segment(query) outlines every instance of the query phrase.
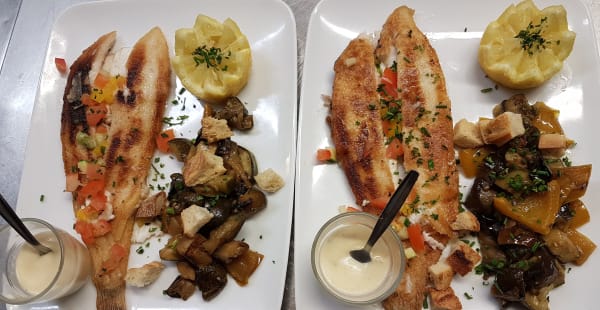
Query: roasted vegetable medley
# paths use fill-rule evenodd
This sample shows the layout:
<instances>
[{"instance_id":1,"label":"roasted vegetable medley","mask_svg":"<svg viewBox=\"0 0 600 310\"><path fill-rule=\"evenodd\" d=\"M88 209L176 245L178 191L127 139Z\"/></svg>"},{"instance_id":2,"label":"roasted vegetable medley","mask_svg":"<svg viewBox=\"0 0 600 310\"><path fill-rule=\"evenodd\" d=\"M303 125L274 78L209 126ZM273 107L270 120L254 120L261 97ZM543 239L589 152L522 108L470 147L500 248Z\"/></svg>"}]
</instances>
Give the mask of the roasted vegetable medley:
<instances>
[{"instance_id":1,"label":"roasted vegetable medley","mask_svg":"<svg viewBox=\"0 0 600 310\"><path fill-rule=\"evenodd\" d=\"M589 221L589 213L581 199L585 192L591 175L591 165L574 166L565 155L565 150L574 145L573 141L566 139L557 117L559 113L540 102L530 105L524 95L515 95L494 108L495 119L507 111L521 115L523 131L504 143L487 144L474 148L466 148L459 151L460 162L466 175L475 175L474 183L465 201L465 206L477 216L482 228L478 236L483 261L475 270L487 277L494 277L491 293L504 304L515 302L520 303L531 309L548 309L548 291L565 283L565 264L570 263L577 265L583 264L597 246L576 229Z\"/></svg>"},{"instance_id":2,"label":"roasted vegetable medley","mask_svg":"<svg viewBox=\"0 0 600 310\"><path fill-rule=\"evenodd\" d=\"M138 209L137 218L160 219L162 231L170 235L170 239L159 253L161 260L175 261L179 275L164 292L168 296L187 300L198 288L202 293L203 300L211 300L225 287L229 274L233 277L239 285L246 285L249 278L258 267L263 258L262 254L252 250L244 240L236 240L237 235L246 220L267 207L267 199L264 193L256 187L254 177L258 174L256 160L252 153L232 140L232 129L249 130L253 125L253 120L242 103L236 98L230 98L222 109L214 111L210 106L206 106L201 128L195 139L175 138L168 142L169 152L183 164L182 173L172 173L168 194L161 192L150 198Z\"/></svg>"}]
</instances>

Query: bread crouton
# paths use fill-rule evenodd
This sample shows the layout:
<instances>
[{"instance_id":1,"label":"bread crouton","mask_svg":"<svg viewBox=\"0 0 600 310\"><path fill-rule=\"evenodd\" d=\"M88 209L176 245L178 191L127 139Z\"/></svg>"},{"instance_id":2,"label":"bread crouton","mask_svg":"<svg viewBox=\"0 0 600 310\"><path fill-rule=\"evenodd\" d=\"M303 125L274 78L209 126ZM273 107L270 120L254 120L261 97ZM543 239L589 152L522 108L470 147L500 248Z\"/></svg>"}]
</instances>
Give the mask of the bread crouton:
<instances>
[{"instance_id":1,"label":"bread crouton","mask_svg":"<svg viewBox=\"0 0 600 310\"><path fill-rule=\"evenodd\" d=\"M462 305L451 287L448 287L442 290L430 289L429 292L431 299L431 310L457 310L462 309Z\"/></svg>"},{"instance_id":2,"label":"bread crouton","mask_svg":"<svg viewBox=\"0 0 600 310\"><path fill-rule=\"evenodd\" d=\"M452 270L457 273L463 276L470 272L479 261L481 258L479 254L473 249L468 245L463 242L457 242L454 246L451 253L446 260L446 263L451 266Z\"/></svg>"},{"instance_id":3,"label":"bread crouton","mask_svg":"<svg viewBox=\"0 0 600 310\"><path fill-rule=\"evenodd\" d=\"M277 191L284 186L285 182L275 171L270 168L254 176L254 180L255 180L259 188L267 192L273 193Z\"/></svg>"},{"instance_id":4,"label":"bread crouton","mask_svg":"<svg viewBox=\"0 0 600 310\"><path fill-rule=\"evenodd\" d=\"M183 229L183 233L187 236L193 238L196 233L199 229L210 221L214 216L207 208L201 207L196 205L192 205L182 210L181 217Z\"/></svg>"},{"instance_id":5,"label":"bread crouton","mask_svg":"<svg viewBox=\"0 0 600 310\"><path fill-rule=\"evenodd\" d=\"M230 137L234 135L232 131L227 124L227 120L223 119L218 119L208 116L202 118L201 123L202 126L201 137L205 139L210 143L213 143Z\"/></svg>"},{"instance_id":6,"label":"bread crouton","mask_svg":"<svg viewBox=\"0 0 600 310\"><path fill-rule=\"evenodd\" d=\"M158 216L162 214L162 211L166 208L167 200L167 194L163 191L161 191L143 200L139 205L136 212L136 218L153 218Z\"/></svg>"},{"instance_id":7,"label":"bread crouton","mask_svg":"<svg viewBox=\"0 0 600 310\"><path fill-rule=\"evenodd\" d=\"M454 136L453 140L455 145L462 148L474 148L479 147L484 145L484 142L481 136L480 130L478 124L470 122L465 119L461 119L454 127Z\"/></svg>"},{"instance_id":8,"label":"bread crouton","mask_svg":"<svg viewBox=\"0 0 600 310\"><path fill-rule=\"evenodd\" d=\"M433 285L436 290L441 290L449 287L451 283L452 279L454 275L454 272L451 267L447 263L443 262L439 262L435 264L430 266L429 266L428 270L431 281Z\"/></svg>"},{"instance_id":9,"label":"bread crouton","mask_svg":"<svg viewBox=\"0 0 600 310\"><path fill-rule=\"evenodd\" d=\"M539 136L538 147L540 149L563 149L567 147L567 139L564 135L560 134L543 134Z\"/></svg>"},{"instance_id":10,"label":"bread crouton","mask_svg":"<svg viewBox=\"0 0 600 310\"><path fill-rule=\"evenodd\" d=\"M160 274L165 267L165 265L158 261L154 261L137 268L132 268L128 269L125 279L126 283L131 286L140 287L144 287L149 285L153 283L160 275Z\"/></svg>"},{"instance_id":11,"label":"bread crouton","mask_svg":"<svg viewBox=\"0 0 600 310\"><path fill-rule=\"evenodd\" d=\"M182 174L183 172L184 181L186 186L192 186L202 184L204 184L212 179L225 173L228 170L224 167L223 158L212 153L206 148L199 144L188 156L184 164Z\"/></svg>"},{"instance_id":12,"label":"bread crouton","mask_svg":"<svg viewBox=\"0 0 600 310\"><path fill-rule=\"evenodd\" d=\"M492 119L480 119L479 124L480 132L484 142L487 144L494 144L498 146L501 146L512 139L525 133L525 129L523 123L522 115L511 112L505 112Z\"/></svg>"},{"instance_id":13,"label":"bread crouton","mask_svg":"<svg viewBox=\"0 0 600 310\"><path fill-rule=\"evenodd\" d=\"M464 230L476 232L480 231L480 224L476 216L470 211L465 209L464 211L458 213L455 221L450 224L451 228L455 231L460 231Z\"/></svg>"}]
</instances>

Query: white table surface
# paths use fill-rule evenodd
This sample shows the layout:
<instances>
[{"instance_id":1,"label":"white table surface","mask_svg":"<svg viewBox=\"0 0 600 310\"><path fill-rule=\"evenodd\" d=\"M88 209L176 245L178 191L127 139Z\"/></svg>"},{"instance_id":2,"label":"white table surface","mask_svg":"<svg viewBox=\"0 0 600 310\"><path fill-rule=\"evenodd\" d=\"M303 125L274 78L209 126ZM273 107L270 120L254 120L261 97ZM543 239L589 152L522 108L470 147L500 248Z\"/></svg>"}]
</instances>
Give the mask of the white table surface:
<instances>
[{"instance_id":1,"label":"white table surface","mask_svg":"<svg viewBox=\"0 0 600 310\"><path fill-rule=\"evenodd\" d=\"M74 4L90 0L0 0L0 172L0 192L11 205L16 205L23 164L26 143L35 96L51 28L55 20L64 9ZM304 44L310 15L318 0L284 0L290 7L294 14L297 28L299 89L301 77L304 52ZM295 309L293 278L293 229L292 231L288 272L282 309ZM579 0L586 4L592 15L596 38L600 38L599 28L600 24L600 0ZM0 304L0 309L5 309L5 304ZM0 224L5 222L0 218Z\"/></svg>"}]
</instances>

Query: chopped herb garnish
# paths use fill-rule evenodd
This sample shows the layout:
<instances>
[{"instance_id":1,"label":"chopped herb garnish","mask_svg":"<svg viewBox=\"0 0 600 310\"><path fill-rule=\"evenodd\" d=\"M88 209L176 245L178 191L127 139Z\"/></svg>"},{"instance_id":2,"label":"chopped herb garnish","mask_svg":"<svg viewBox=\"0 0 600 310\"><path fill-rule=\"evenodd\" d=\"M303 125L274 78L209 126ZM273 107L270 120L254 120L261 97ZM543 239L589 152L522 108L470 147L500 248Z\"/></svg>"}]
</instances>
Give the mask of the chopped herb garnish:
<instances>
[{"instance_id":1,"label":"chopped herb garnish","mask_svg":"<svg viewBox=\"0 0 600 310\"><path fill-rule=\"evenodd\" d=\"M485 88L480 90L482 94L483 93L488 93L494 90L492 89L494 88L489 87L491 88Z\"/></svg>"},{"instance_id":2,"label":"chopped herb garnish","mask_svg":"<svg viewBox=\"0 0 600 310\"><path fill-rule=\"evenodd\" d=\"M208 48L204 44L204 46L196 48L196 50L192 53L196 66L198 66L205 63L207 68L215 68L224 71L228 70L226 65L220 68L219 67L224 59L228 59L231 55L231 50L226 54L219 48L212 47Z\"/></svg>"},{"instance_id":3,"label":"chopped herb garnish","mask_svg":"<svg viewBox=\"0 0 600 310\"><path fill-rule=\"evenodd\" d=\"M525 29L520 30L518 34L514 38L520 39L520 44L522 49L526 51L529 55L533 55L533 53L541 50L546 48L551 42L543 38L542 33L544 23L547 21L547 17L543 17L538 25L534 25L531 21Z\"/></svg>"},{"instance_id":4,"label":"chopped herb garnish","mask_svg":"<svg viewBox=\"0 0 600 310\"><path fill-rule=\"evenodd\" d=\"M429 170L434 170L434 168L435 168L433 159L429 159L428 162L428 166Z\"/></svg>"}]
</instances>

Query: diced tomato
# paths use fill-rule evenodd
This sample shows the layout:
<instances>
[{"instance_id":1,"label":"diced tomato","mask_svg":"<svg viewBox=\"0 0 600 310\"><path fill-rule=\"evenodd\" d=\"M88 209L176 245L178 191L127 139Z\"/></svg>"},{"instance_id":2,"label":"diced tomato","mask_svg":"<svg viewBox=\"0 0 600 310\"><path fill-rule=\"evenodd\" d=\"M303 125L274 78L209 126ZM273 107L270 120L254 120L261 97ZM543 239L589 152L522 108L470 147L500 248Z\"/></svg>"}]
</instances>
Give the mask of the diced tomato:
<instances>
[{"instance_id":1,"label":"diced tomato","mask_svg":"<svg viewBox=\"0 0 600 310\"><path fill-rule=\"evenodd\" d=\"M108 132L108 127L103 125L99 125L95 127L95 129L96 133L103 134L109 133Z\"/></svg>"},{"instance_id":2,"label":"diced tomato","mask_svg":"<svg viewBox=\"0 0 600 310\"><path fill-rule=\"evenodd\" d=\"M91 223L84 221L77 221L74 228L76 232L80 234L82 239L85 244L90 245L95 243L95 240L93 232L93 226Z\"/></svg>"},{"instance_id":3,"label":"diced tomato","mask_svg":"<svg viewBox=\"0 0 600 310\"><path fill-rule=\"evenodd\" d=\"M103 194L105 193L97 193L97 194L91 197L90 203L90 207L99 212L101 212L105 210L107 201L106 195Z\"/></svg>"},{"instance_id":4,"label":"diced tomato","mask_svg":"<svg viewBox=\"0 0 600 310\"><path fill-rule=\"evenodd\" d=\"M394 133L392 130L394 126L390 120L385 119L383 120L382 121L382 125L383 133L385 137L389 137L393 135Z\"/></svg>"},{"instance_id":5,"label":"diced tomato","mask_svg":"<svg viewBox=\"0 0 600 310\"><path fill-rule=\"evenodd\" d=\"M330 162L332 163L337 161L336 157L335 150L331 148L326 148L324 149L318 149L317 152L317 160L323 162Z\"/></svg>"},{"instance_id":6,"label":"diced tomato","mask_svg":"<svg viewBox=\"0 0 600 310\"><path fill-rule=\"evenodd\" d=\"M363 211L374 215L380 215L383 210L387 204L389 200L389 197L379 197L370 201L367 205L363 207Z\"/></svg>"},{"instance_id":7,"label":"diced tomato","mask_svg":"<svg viewBox=\"0 0 600 310\"><path fill-rule=\"evenodd\" d=\"M100 104L100 103L92 99L90 95L88 94L83 94L81 97L81 101L83 105L88 106L95 106Z\"/></svg>"},{"instance_id":8,"label":"diced tomato","mask_svg":"<svg viewBox=\"0 0 600 310\"><path fill-rule=\"evenodd\" d=\"M108 111L106 105L98 105L96 106L90 106L86 108L86 120L89 126L95 126L107 115Z\"/></svg>"},{"instance_id":9,"label":"diced tomato","mask_svg":"<svg viewBox=\"0 0 600 310\"><path fill-rule=\"evenodd\" d=\"M75 173L68 173L66 176L66 191L68 192L72 192L76 191L80 184L79 180L79 176L77 172L73 172Z\"/></svg>"},{"instance_id":10,"label":"diced tomato","mask_svg":"<svg viewBox=\"0 0 600 310\"><path fill-rule=\"evenodd\" d=\"M111 271L117 268L118 268L120 261L124 259L124 258L127 254L127 251L122 246L118 244L114 244L111 248L111 254L110 258L102 263L102 269L105 271Z\"/></svg>"},{"instance_id":11,"label":"diced tomato","mask_svg":"<svg viewBox=\"0 0 600 310\"><path fill-rule=\"evenodd\" d=\"M375 208L378 209L383 210L386 206L390 198L388 197L378 197L378 198L371 200L369 204L370 205Z\"/></svg>"},{"instance_id":12,"label":"diced tomato","mask_svg":"<svg viewBox=\"0 0 600 310\"><path fill-rule=\"evenodd\" d=\"M160 151L165 153L169 152L169 148L168 143L170 140L174 139L174 133L173 129L168 129L159 134L156 138L157 147Z\"/></svg>"},{"instance_id":13,"label":"diced tomato","mask_svg":"<svg viewBox=\"0 0 600 310\"><path fill-rule=\"evenodd\" d=\"M61 58L55 58L55 63L56 67L61 74L65 74L67 71L67 65L65 59Z\"/></svg>"},{"instance_id":14,"label":"diced tomato","mask_svg":"<svg viewBox=\"0 0 600 310\"><path fill-rule=\"evenodd\" d=\"M105 184L104 180L91 180L80 189L78 193L82 198L84 200L89 197L91 198L92 197L100 193L103 194L105 188Z\"/></svg>"},{"instance_id":15,"label":"diced tomato","mask_svg":"<svg viewBox=\"0 0 600 310\"><path fill-rule=\"evenodd\" d=\"M86 197L78 192L75 192L75 196L74 196L76 200L76 204L79 206L82 206L85 202Z\"/></svg>"},{"instance_id":16,"label":"diced tomato","mask_svg":"<svg viewBox=\"0 0 600 310\"><path fill-rule=\"evenodd\" d=\"M402 144L399 139L395 138L390 141L391 142L387 145L386 152L386 157L390 159L399 159L404 153Z\"/></svg>"},{"instance_id":17,"label":"diced tomato","mask_svg":"<svg viewBox=\"0 0 600 310\"><path fill-rule=\"evenodd\" d=\"M112 228L111 223L105 220L97 220L93 225L93 237L97 237L105 235L110 232Z\"/></svg>"},{"instance_id":18,"label":"diced tomato","mask_svg":"<svg viewBox=\"0 0 600 310\"><path fill-rule=\"evenodd\" d=\"M383 90L384 90L385 94L391 97L396 98L398 94L397 93L397 73L395 72L390 68L386 68L383 73L382 78L381 76L381 81L384 86Z\"/></svg>"},{"instance_id":19,"label":"diced tomato","mask_svg":"<svg viewBox=\"0 0 600 310\"><path fill-rule=\"evenodd\" d=\"M407 229L408 234L410 243L412 248L418 253L422 253L425 249L425 245L424 238L422 232L421 227L418 223L414 223L409 225Z\"/></svg>"},{"instance_id":20,"label":"diced tomato","mask_svg":"<svg viewBox=\"0 0 600 310\"><path fill-rule=\"evenodd\" d=\"M105 74L103 73L105 72L99 72L96 77L93 84L94 86L95 87L101 89L105 87L109 81L110 79L110 77Z\"/></svg>"},{"instance_id":21,"label":"diced tomato","mask_svg":"<svg viewBox=\"0 0 600 310\"><path fill-rule=\"evenodd\" d=\"M88 181L97 180L104 180L104 176L105 168L95 163L88 162L86 165L86 172Z\"/></svg>"}]
</instances>

